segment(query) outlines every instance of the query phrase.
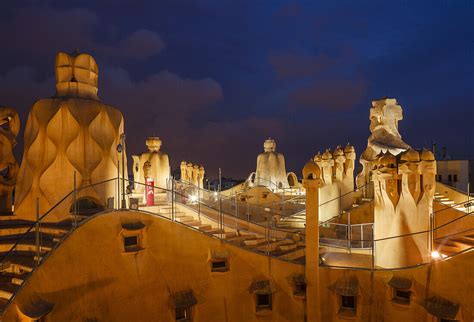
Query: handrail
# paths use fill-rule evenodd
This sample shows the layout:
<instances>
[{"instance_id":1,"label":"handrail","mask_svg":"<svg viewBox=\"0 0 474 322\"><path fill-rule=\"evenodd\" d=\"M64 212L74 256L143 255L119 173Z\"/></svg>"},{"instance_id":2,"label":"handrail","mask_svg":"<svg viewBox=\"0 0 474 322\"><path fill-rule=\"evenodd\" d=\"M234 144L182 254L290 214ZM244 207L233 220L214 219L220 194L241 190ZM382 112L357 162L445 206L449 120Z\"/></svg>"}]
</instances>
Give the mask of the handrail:
<instances>
[{"instance_id":1,"label":"handrail","mask_svg":"<svg viewBox=\"0 0 474 322\"><path fill-rule=\"evenodd\" d=\"M218 212L220 211L221 213L241 220L254 224L263 228L267 229L269 228L265 225L260 224L262 223L251 221L249 221L243 218L237 217L233 214L226 211L222 209L219 210L219 209L205 203L204 203L199 199L194 202L202 206L203 206ZM147 186L159 189L167 192L174 193L182 197L188 198L188 196L178 191L174 191L167 188L162 188L158 186L152 185L147 183L143 183L135 181L134 183L138 183L140 185ZM272 227L271 230L278 231L284 233L289 233L293 234L296 232L289 230L287 230L275 227ZM305 234L301 232L300 235L305 235ZM271 214L271 212L267 212L265 213ZM177 201L176 201L174 202L181 203Z\"/></svg>"},{"instance_id":2,"label":"handrail","mask_svg":"<svg viewBox=\"0 0 474 322\"><path fill-rule=\"evenodd\" d=\"M0 262L4 263L18 246L32 230L32 229L38 225L61 204L75 192L72 190L42 215L38 220L34 221L26 231L20 236L9 250L2 258ZM261 224L261 223L249 221L223 209L219 209L203 202L198 198L197 204L213 211L221 213L255 225L267 230L269 234L270 231L299 235L304 237L305 233L300 231L296 232L291 230L282 229L277 227L272 227ZM472 211L432 229L424 230L416 232L376 239L364 239L350 240L354 242L372 242L375 247L375 242L389 240L397 238L403 238L416 235L428 233L432 233L447 226L468 216L472 215ZM148 186L159 189L165 192L170 192L187 199L189 195L182 191L171 190L167 188L164 188L146 183L134 182L141 185ZM125 178L117 178L113 178L90 184L79 188L75 190L77 192L98 185L117 180L126 180L130 183L130 180ZM365 224L356 224L350 226L352 227L360 227L373 225L373 223L367 223ZM453 205L447 208L441 209L433 212L433 215L450 208L457 206ZM341 226L349 226L346 224L332 223L330 224ZM411 266L408 267L412 268L424 265L423 263ZM174 202L189 207L185 204L175 199ZM70 229L69 233L76 229L78 227L74 227ZM202 214L207 218L212 219L205 214ZM347 267L353 269L359 269L356 267ZM325 238L329 240L334 240L331 238ZM232 227L227 224L224 226ZM345 240L343 239L333 239L336 240ZM400 270L404 268L396 268ZM325 266L330 267L330 265L326 265ZM449 237L448 235L443 238ZM266 255L271 256L269 253ZM139 210L146 212L145 210ZM390 268L392 271L394 268ZM352 193L353 191L346 194Z\"/></svg>"},{"instance_id":3,"label":"handrail","mask_svg":"<svg viewBox=\"0 0 474 322\"><path fill-rule=\"evenodd\" d=\"M399 235L387 237L375 240L374 239L366 240L354 240L360 242L374 242L392 239L397 238L402 238L410 236L415 235L426 233L440 229L451 223L459 220L473 213L471 212L464 215L442 225L434 228L431 230L426 230L415 232ZM461 202L462 203L447 206L448 208L441 209L433 212L433 214L436 214L450 208L454 208L456 206L465 203ZM149 186L171 192L171 190L144 183L134 182L142 185ZM289 233L293 233L295 232L275 227L272 227L273 230L278 231ZM216 211L220 210L213 207L198 200L198 203ZM225 214L235 217L235 215L227 212L221 209L220 211ZM268 227L259 223L250 221L252 223L262 227L266 228ZM187 197L186 195L178 193L180 196ZM345 194L346 195L353 192L357 190L357 189L352 191ZM191 184L191 188L198 188ZM245 221L248 221L244 219L238 218ZM359 188L359 189L367 185L367 184ZM374 223L366 223L370 225ZM305 235L305 233L301 233L301 235ZM348 225L346 224L338 224L341 225ZM333 199L335 200L340 197ZM175 194L177 193L175 190Z\"/></svg>"},{"instance_id":4,"label":"handrail","mask_svg":"<svg viewBox=\"0 0 474 322\"><path fill-rule=\"evenodd\" d=\"M346 266L339 266L324 264L319 266L326 267L332 269L348 269L353 270L376 271L396 271L417 268L429 265L437 262L446 261L457 256L474 250L474 246L472 246L463 250L447 256L442 258L421 263L413 265L398 267L390 268L376 267L370 268L366 267Z\"/></svg>"},{"instance_id":5,"label":"handrail","mask_svg":"<svg viewBox=\"0 0 474 322\"><path fill-rule=\"evenodd\" d=\"M69 197L74 193L74 189L68 193L54 205L34 222L32 222L31 226L20 236L5 255L0 259L0 263L5 261L19 244L22 241L26 238L27 234L31 232L32 229L36 227L36 225L40 224L43 219L47 216L62 203ZM93 186L109 182L113 180L117 180L117 178L111 178L113 179L108 179L103 181L92 184L76 189L76 192Z\"/></svg>"}]
</instances>

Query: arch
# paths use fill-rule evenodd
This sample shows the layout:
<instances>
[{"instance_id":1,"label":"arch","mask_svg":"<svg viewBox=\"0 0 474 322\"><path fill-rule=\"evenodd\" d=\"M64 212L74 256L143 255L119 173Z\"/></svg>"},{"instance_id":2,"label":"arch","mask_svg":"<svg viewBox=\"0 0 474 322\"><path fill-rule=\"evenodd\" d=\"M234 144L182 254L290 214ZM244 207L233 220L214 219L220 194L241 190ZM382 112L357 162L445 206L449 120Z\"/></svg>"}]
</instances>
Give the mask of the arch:
<instances>
[{"instance_id":1,"label":"arch","mask_svg":"<svg viewBox=\"0 0 474 322\"><path fill-rule=\"evenodd\" d=\"M298 179L295 173L293 172L289 172L287 175L287 179L290 187L294 187L298 185Z\"/></svg>"},{"instance_id":2,"label":"arch","mask_svg":"<svg viewBox=\"0 0 474 322\"><path fill-rule=\"evenodd\" d=\"M85 196L80 198L76 200L76 202L71 205L70 209L70 213L73 214L74 212L74 207L76 204L77 214L79 215L83 215L90 216L100 212L104 211L105 209L101 202L94 198L89 196Z\"/></svg>"}]
</instances>

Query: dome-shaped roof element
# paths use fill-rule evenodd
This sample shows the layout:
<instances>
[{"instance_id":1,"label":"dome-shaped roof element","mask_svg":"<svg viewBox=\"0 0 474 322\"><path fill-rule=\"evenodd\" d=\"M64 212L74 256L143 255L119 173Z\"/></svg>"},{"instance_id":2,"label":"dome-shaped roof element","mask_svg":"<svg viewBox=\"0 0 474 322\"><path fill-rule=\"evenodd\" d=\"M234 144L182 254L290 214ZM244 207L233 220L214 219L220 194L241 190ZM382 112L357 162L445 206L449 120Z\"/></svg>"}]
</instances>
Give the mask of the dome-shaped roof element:
<instances>
[{"instance_id":1,"label":"dome-shaped roof element","mask_svg":"<svg viewBox=\"0 0 474 322\"><path fill-rule=\"evenodd\" d=\"M391 154L392 153L387 152L387 153L381 156L378 161L379 165L383 167L387 167L392 168L396 167L397 162L396 157Z\"/></svg>"},{"instance_id":2,"label":"dome-shaped roof element","mask_svg":"<svg viewBox=\"0 0 474 322\"><path fill-rule=\"evenodd\" d=\"M314 162L321 162L322 160L322 156L320 152L318 150L318 152L313 158Z\"/></svg>"},{"instance_id":3,"label":"dome-shaped roof element","mask_svg":"<svg viewBox=\"0 0 474 322\"><path fill-rule=\"evenodd\" d=\"M419 152L411 148L401 154L401 158L399 158L403 161L415 162L420 161L420 157Z\"/></svg>"},{"instance_id":4,"label":"dome-shaped roof element","mask_svg":"<svg viewBox=\"0 0 474 322\"><path fill-rule=\"evenodd\" d=\"M333 157L342 156L344 155L344 152L340 146L337 146L337 147L334 152L333 155Z\"/></svg>"},{"instance_id":5,"label":"dome-shaped roof element","mask_svg":"<svg viewBox=\"0 0 474 322\"><path fill-rule=\"evenodd\" d=\"M435 159L435 157L432 151L426 149L422 149L424 150L421 153L421 160L426 161L434 161Z\"/></svg>"},{"instance_id":6,"label":"dome-shaped roof element","mask_svg":"<svg viewBox=\"0 0 474 322\"><path fill-rule=\"evenodd\" d=\"M321 172L319 167L313 160L309 160L305 165L302 171L303 177L303 179L315 179L320 178L320 174Z\"/></svg>"},{"instance_id":7,"label":"dome-shaped roof element","mask_svg":"<svg viewBox=\"0 0 474 322\"><path fill-rule=\"evenodd\" d=\"M346 153L355 152L355 150L354 146L353 146L348 143L347 144L345 148L344 147L344 152Z\"/></svg>"},{"instance_id":8,"label":"dome-shaped roof element","mask_svg":"<svg viewBox=\"0 0 474 322\"><path fill-rule=\"evenodd\" d=\"M323 160L327 160L332 159L332 154L330 150L329 149L325 149L327 150L322 154L322 158Z\"/></svg>"}]
</instances>

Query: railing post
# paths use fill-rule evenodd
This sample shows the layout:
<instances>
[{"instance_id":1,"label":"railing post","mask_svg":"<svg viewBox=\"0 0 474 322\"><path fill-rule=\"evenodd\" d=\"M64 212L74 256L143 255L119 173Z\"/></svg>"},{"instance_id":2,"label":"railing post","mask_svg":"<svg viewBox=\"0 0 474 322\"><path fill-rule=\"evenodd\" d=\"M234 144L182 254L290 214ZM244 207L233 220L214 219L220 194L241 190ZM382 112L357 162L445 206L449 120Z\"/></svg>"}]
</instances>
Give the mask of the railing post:
<instances>
[{"instance_id":1,"label":"railing post","mask_svg":"<svg viewBox=\"0 0 474 322\"><path fill-rule=\"evenodd\" d=\"M120 162L117 158L117 189L116 208L117 210L121 207L119 206L120 204Z\"/></svg>"},{"instance_id":2,"label":"railing post","mask_svg":"<svg viewBox=\"0 0 474 322\"><path fill-rule=\"evenodd\" d=\"M347 234L348 245L349 255L351 252L351 239L352 241L351 233L352 233L350 217L350 212L348 212L348 217Z\"/></svg>"},{"instance_id":3,"label":"railing post","mask_svg":"<svg viewBox=\"0 0 474 322\"><path fill-rule=\"evenodd\" d=\"M126 202L125 193L126 195L125 186L125 133L122 133L120 137L122 144L123 149L122 152L122 200L121 209L124 210L126 209Z\"/></svg>"},{"instance_id":4,"label":"railing post","mask_svg":"<svg viewBox=\"0 0 474 322\"><path fill-rule=\"evenodd\" d=\"M36 198L36 236L35 240L36 244L36 265L39 265L40 261L40 235L39 216L40 218L39 211L40 213L39 206L39 198Z\"/></svg>"},{"instance_id":5,"label":"railing post","mask_svg":"<svg viewBox=\"0 0 474 322\"><path fill-rule=\"evenodd\" d=\"M372 272L374 270L375 262L375 244L374 231L374 227L372 224L372 241L371 258L371 268Z\"/></svg>"},{"instance_id":6,"label":"railing post","mask_svg":"<svg viewBox=\"0 0 474 322\"><path fill-rule=\"evenodd\" d=\"M234 201L235 213L235 217L238 218L238 209L237 198L237 194L234 194Z\"/></svg>"},{"instance_id":7,"label":"railing post","mask_svg":"<svg viewBox=\"0 0 474 322\"><path fill-rule=\"evenodd\" d=\"M431 212L430 215L430 222L429 241L429 255L428 253L429 258L431 258L431 254L433 250L434 238L434 234L435 224L434 220L435 220L433 212Z\"/></svg>"},{"instance_id":8,"label":"railing post","mask_svg":"<svg viewBox=\"0 0 474 322\"><path fill-rule=\"evenodd\" d=\"M219 196L218 194L219 200L219 228L221 231L223 226L222 211L222 200L220 190L219 192Z\"/></svg>"},{"instance_id":9,"label":"railing post","mask_svg":"<svg viewBox=\"0 0 474 322\"><path fill-rule=\"evenodd\" d=\"M171 219L174 223L175 219L175 182L176 181L172 180L171 189L171 204L172 208Z\"/></svg>"},{"instance_id":10,"label":"railing post","mask_svg":"<svg viewBox=\"0 0 474 322\"><path fill-rule=\"evenodd\" d=\"M73 183L74 181L73 192L73 227L76 228L77 226L77 185L76 176L77 172L75 170L74 172L74 176Z\"/></svg>"}]
</instances>

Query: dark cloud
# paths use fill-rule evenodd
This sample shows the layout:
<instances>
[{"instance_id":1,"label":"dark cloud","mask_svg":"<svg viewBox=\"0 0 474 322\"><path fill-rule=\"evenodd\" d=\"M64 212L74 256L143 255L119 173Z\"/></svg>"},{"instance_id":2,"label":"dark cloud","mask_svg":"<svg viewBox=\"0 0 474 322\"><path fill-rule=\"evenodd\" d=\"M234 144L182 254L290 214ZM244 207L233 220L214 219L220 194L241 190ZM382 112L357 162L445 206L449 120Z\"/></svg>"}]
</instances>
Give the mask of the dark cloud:
<instances>
[{"instance_id":1,"label":"dark cloud","mask_svg":"<svg viewBox=\"0 0 474 322\"><path fill-rule=\"evenodd\" d=\"M8 52L16 54L29 54L33 53L43 55L49 55L54 54L59 50L64 48L91 47L93 44L92 34L99 24L99 19L95 12L82 8L60 9L48 8L27 7L14 10L12 16L8 19L3 19L0 23L0 37L3 43L9 45L4 49Z\"/></svg>"},{"instance_id":2,"label":"dark cloud","mask_svg":"<svg viewBox=\"0 0 474 322\"><path fill-rule=\"evenodd\" d=\"M19 109L24 124L27 111L35 99L51 96L54 92L54 57L58 50L90 52L99 63L99 94L103 101L119 108L125 116L129 152L143 152L145 136L156 135L163 137L164 147L175 165L182 159L204 164L209 174L222 167L225 175L244 176L254 170L256 156L262 149L262 142L269 136L276 137L279 151L285 153L288 168L298 173L308 158L317 151L350 141L361 151L367 144L370 100L385 96L396 97L404 109L405 118L401 123L401 133L412 146L422 147L435 140L455 155L474 150L470 124L474 121L473 114L472 76L474 67L472 33L474 29L471 1L411 1L400 5L393 2L376 3L368 0L336 2L306 1L194 0L44 1L21 0L0 2L0 10L5 14L0 24L0 105L9 105Z\"/></svg>"},{"instance_id":3,"label":"dark cloud","mask_svg":"<svg viewBox=\"0 0 474 322\"><path fill-rule=\"evenodd\" d=\"M324 54L314 55L303 55L291 53L273 53L269 55L268 61L273 67L277 76L282 79L291 78L299 78L309 76L311 76L334 65L335 61L336 60Z\"/></svg>"},{"instance_id":4,"label":"dark cloud","mask_svg":"<svg viewBox=\"0 0 474 322\"><path fill-rule=\"evenodd\" d=\"M71 51L77 48L81 51L88 52L99 55L103 58L114 58L142 60L156 55L164 49L165 45L159 35L153 31L142 29L133 32L117 40L100 40L97 36L104 27L96 13L92 10L81 8L66 9L43 7L28 7L14 10L11 18L3 20L0 24L0 37L4 43L8 44L5 49L6 53L13 55L27 55L33 52L37 55L46 56L54 56L59 51ZM107 26L110 30L114 26Z\"/></svg>"},{"instance_id":5,"label":"dark cloud","mask_svg":"<svg viewBox=\"0 0 474 322\"><path fill-rule=\"evenodd\" d=\"M363 80L344 80L331 80L317 81L308 86L304 86L296 89L289 94L289 103L290 107L296 108L300 107L333 110L341 110L350 109L359 104L365 96L367 92L367 83Z\"/></svg>"},{"instance_id":6,"label":"dark cloud","mask_svg":"<svg viewBox=\"0 0 474 322\"><path fill-rule=\"evenodd\" d=\"M157 33L152 31L142 29L129 34L115 45L107 46L96 45L98 54L107 57L129 58L132 59L143 60L159 54L165 47L165 45L163 41Z\"/></svg>"}]
</instances>

